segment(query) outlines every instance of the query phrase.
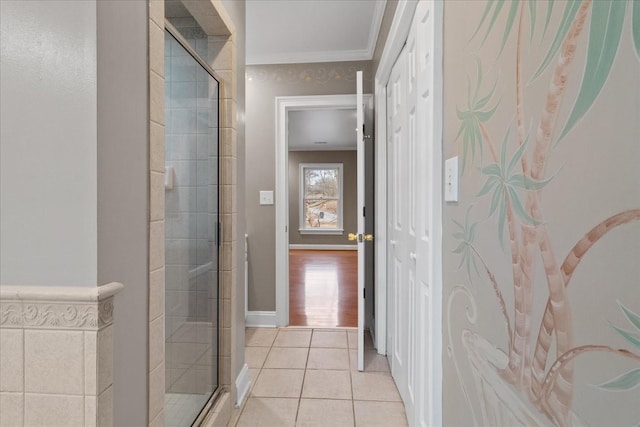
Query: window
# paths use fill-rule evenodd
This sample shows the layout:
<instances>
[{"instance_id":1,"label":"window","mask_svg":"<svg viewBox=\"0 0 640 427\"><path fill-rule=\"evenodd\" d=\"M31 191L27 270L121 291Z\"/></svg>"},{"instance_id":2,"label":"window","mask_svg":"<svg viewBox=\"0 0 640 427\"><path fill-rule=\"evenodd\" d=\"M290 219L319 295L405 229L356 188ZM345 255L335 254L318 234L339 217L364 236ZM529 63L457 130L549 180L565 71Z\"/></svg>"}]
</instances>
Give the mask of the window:
<instances>
[{"instance_id":1,"label":"window","mask_svg":"<svg viewBox=\"0 0 640 427\"><path fill-rule=\"evenodd\" d=\"M342 193L343 163L319 164L304 164L299 165L300 187L300 222L299 231L303 234L342 234Z\"/></svg>"}]
</instances>

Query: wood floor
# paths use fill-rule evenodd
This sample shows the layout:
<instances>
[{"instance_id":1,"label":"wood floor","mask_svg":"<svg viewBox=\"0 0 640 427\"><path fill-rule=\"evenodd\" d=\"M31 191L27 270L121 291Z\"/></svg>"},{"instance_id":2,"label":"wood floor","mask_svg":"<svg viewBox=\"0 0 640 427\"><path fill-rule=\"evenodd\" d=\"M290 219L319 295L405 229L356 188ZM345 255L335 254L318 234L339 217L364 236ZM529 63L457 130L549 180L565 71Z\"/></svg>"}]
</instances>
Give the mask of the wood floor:
<instances>
[{"instance_id":1,"label":"wood floor","mask_svg":"<svg viewBox=\"0 0 640 427\"><path fill-rule=\"evenodd\" d=\"M289 250L289 321L291 326L336 327L357 327L357 251L297 250Z\"/></svg>"}]
</instances>

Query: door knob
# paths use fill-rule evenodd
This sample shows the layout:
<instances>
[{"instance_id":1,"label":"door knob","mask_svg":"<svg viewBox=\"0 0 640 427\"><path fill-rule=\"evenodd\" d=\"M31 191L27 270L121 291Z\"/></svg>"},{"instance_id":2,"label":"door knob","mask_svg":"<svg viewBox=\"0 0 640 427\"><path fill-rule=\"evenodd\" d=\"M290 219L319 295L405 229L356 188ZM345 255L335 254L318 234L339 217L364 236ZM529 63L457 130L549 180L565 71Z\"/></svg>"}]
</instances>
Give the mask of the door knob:
<instances>
[{"instance_id":1,"label":"door knob","mask_svg":"<svg viewBox=\"0 0 640 427\"><path fill-rule=\"evenodd\" d=\"M410 252L409 255L410 259L415 261L417 258L417 256L415 252Z\"/></svg>"},{"instance_id":2,"label":"door knob","mask_svg":"<svg viewBox=\"0 0 640 427\"><path fill-rule=\"evenodd\" d=\"M395 247L397 243L397 241L395 240L390 240L389 242L391 246Z\"/></svg>"},{"instance_id":3,"label":"door knob","mask_svg":"<svg viewBox=\"0 0 640 427\"><path fill-rule=\"evenodd\" d=\"M358 239L358 235L353 233L349 233L348 236L348 240L351 241L356 241Z\"/></svg>"},{"instance_id":4,"label":"door knob","mask_svg":"<svg viewBox=\"0 0 640 427\"><path fill-rule=\"evenodd\" d=\"M372 241L374 238L373 234L364 234L364 237L363 235L364 240L368 241Z\"/></svg>"}]
</instances>

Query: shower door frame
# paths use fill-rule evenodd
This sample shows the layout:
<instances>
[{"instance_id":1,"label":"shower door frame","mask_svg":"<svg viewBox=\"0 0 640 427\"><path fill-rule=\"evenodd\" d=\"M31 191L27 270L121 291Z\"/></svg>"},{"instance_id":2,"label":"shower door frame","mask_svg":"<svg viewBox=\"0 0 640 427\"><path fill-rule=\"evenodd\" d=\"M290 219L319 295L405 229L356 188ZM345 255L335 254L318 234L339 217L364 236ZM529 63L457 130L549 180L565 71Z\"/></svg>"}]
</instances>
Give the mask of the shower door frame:
<instances>
[{"instance_id":1,"label":"shower door frame","mask_svg":"<svg viewBox=\"0 0 640 427\"><path fill-rule=\"evenodd\" d=\"M164 28L211 77L215 79L218 84L218 125L217 129L218 137L218 167L217 171L218 175L217 184L219 188L217 200L218 205L217 212L217 220L215 226L215 242L217 253L216 257L218 305L217 309L218 317L216 327L217 331L216 336L217 359L216 368L216 372L217 384L211 395L194 420L192 425L200 425L208 415L209 411L213 406L222 393L222 374L221 365L222 357L220 345L222 329L222 294L221 290L223 277L221 270L222 232L222 228L220 196L220 189L222 185L221 160L221 152L222 136L220 123L223 104L221 97L224 87L223 78L202 58L169 20L165 18L164 23Z\"/></svg>"}]
</instances>

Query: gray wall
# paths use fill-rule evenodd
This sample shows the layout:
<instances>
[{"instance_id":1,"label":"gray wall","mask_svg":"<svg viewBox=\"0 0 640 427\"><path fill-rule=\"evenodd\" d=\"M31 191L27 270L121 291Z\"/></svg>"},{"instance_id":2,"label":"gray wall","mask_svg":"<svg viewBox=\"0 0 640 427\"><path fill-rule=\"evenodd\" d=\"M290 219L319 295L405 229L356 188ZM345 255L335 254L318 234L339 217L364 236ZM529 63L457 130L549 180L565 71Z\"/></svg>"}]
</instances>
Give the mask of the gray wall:
<instances>
[{"instance_id":1,"label":"gray wall","mask_svg":"<svg viewBox=\"0 0 640 427\"><path fill-rule=\"evenodd\" d=\"M95 287L97 258L96 205L96 0L77 3L54 1L0 2L1 51L0 102L0 283L10 285L65 286Z\"/></svg>"},{"instance_id":2,"label":"gray wall","mask_svg":"<svg viewBox=\"0 0 640 427\"><path fill-rule=\"evenodd\" d=\"M275 254L273 250L264 248L275 248L275 206L259 206L259 190L275 190L275 97L281 96L343 94L356 94L355 73L359 70L364 70L365 88L371 89L372 79L370 68L370 61L353 62L247 66L246 109L246 193L245 197L246 217L246 227L250 242L249 289L249 310L258 310L271 311L275 310Z\"/></svg>"},{"instance_id":3,"label":"gray wall","mask_svg":"<svg viewBox=\"0 0 640 427\"><path fill-rule=\"evenodd\" d=\"M97 127L98 189L98 284L116 281L125 284L124 290L116 296L114 323L114 425L143 425L147 423L147 371L148 355L147 344L148 310L148 226L149 217L148 200L149 155L148 150L149 139L148 130L149 117L148 106L148 2L119 2L97 1L97 100L98 122Z\"/></svg>"},{"instance_id":4,"label":"gray wall","mask_svg":"<svg viewBox=\"0 0 640 427\"><path fill-rule=\"evenodd\" d=\"M346 245L353 245L354 243L347 240L348 233L355 233L357 229L357 151L289 151L289 244ZM299 218L300 207L299 180L299 167L300 163L343 163L343 224L344 234L338 235L299 234L300 225Z\"/></svg>"}]
</instances>

